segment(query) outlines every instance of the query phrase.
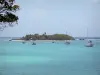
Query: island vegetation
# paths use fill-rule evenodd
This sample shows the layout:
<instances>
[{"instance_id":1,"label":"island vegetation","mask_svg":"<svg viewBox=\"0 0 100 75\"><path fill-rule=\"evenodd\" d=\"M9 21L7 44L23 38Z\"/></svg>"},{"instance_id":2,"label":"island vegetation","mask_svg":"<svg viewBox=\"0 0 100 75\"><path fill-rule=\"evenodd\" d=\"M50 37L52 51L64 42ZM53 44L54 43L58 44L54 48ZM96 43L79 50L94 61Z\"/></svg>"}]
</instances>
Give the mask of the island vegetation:
<instances>
[{"instance_id":1,"label":"island vegetation","mask_svg":"<svg viewBox=\"0 0 100 75\"><path fill-rule=\"evenodd\" d=\"M71 36L63 34L58 34L48 35L45 33L41 35L37 34L30 34L25 36L19 39L22 40L27 40L25 41L32 40L73 40L75 39Z\"/></svg>"}]
</instances>

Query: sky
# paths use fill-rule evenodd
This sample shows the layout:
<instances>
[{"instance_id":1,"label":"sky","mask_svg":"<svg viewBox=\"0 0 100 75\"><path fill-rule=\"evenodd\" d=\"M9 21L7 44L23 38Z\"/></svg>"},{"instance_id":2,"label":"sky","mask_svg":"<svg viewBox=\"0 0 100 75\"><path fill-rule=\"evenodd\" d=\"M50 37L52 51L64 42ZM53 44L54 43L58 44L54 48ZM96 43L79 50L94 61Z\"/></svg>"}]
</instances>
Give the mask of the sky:
<instances>
[{"instance_id":1,"label":"sky","mask_svg":"<svg viewBox=\"0 0 100 75\"><path fill-rule=\"evenodd\" d=\"M76 37L86 37L87 35L87 28L88 30L88 36L91 37L100 37L100 5L100 1L98 0L16 0L16 4L20 5L20 10L16 13L19 17L18 25L16 25L13 27L9 27L4 29L4 31L0 31L0 36L3 37L21 37L26 35L27 34L33 34L37 33L42 34L45 32L48 34L54 34L59 33L64 34L68 33L66 34Z\"/></svg>"}]
</instances>

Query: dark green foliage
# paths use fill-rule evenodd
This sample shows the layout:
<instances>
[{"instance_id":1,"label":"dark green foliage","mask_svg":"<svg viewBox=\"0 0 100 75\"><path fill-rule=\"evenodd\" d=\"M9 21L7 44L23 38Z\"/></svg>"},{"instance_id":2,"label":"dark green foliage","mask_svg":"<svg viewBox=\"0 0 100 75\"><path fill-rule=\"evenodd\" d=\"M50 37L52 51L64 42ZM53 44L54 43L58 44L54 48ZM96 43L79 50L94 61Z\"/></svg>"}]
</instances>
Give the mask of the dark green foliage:
<instances>
[{"instance_id":1,"label":"dark green foliage","mask_svg":"<svg viewBox=\"0 0 100 75\"><path fill-rule=\"evenodd\" d=\"M19 6L18 5L14 5L15 0L0 0L0 29L3 29L8 26L14 26L11 24L15 23L17 23L18 19L18 15L17 17L15 13L18 9L19 11ZM14 24L14 25L15 25L16 24Z\"/></svg>"},{"instance_id":2,"label":"dark green foliage","mask_svg":"<svg viewBox=\"0 0 100 75\"><path fill-rule=\"evenodd\" d=\"M15 15L9 12L6 12L5 15L2 15L1 13L0 18L0 22L2 22L6 23L6 22L10 23L14 22L18 20L18 17Z\"/></svg>"},{"instance_id":3,"label":"dark green foliage","mask_svg":"<svg viewBox=\"0 0 100 75\"><path fill-rule=\"evenodd\" d=\"M20 39L25 40L74 40L74 38L68 35L63 34L59 34L49 35L44 34L46 35L42 34L42 35L37 34L33 34L35 35L27 35L24 37Z\"/></svg>"}]
</instances>

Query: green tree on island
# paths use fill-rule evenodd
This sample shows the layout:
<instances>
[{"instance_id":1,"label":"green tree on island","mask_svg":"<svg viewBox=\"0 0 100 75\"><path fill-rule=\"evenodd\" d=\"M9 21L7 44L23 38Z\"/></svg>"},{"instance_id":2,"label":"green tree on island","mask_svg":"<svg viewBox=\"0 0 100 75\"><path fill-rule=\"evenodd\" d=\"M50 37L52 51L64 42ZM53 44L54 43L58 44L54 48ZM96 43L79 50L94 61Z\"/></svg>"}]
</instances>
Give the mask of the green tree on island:
<instances>
[{"instance_id":1,"label":"green tree on island","mask_svg":"<svg viewBox=\"0 0 100 75\"><path fill-rule=\"evenodd\" d=\"M19 5L17 5L15 4L15 0L0 0L0 30L2 30L6 27L10 26L10 27L15 25L16 23L17 25L18 17L18 16L14 13L19 10Z\"/></svg>"},{"instance_id":2,"label":"green tree on island","mask_svg":"<svg viewBox=\"0 0 100 75\"><path fill-rule=\"evenodd\" d=\"M21 40L30 40L32 37L32 40L74 40L74 38L72 36L64 34L55 34L51 35L43 34L42 35L36 34L31 34L27 35L21 38Z\"/></svg>"}]
</instances>

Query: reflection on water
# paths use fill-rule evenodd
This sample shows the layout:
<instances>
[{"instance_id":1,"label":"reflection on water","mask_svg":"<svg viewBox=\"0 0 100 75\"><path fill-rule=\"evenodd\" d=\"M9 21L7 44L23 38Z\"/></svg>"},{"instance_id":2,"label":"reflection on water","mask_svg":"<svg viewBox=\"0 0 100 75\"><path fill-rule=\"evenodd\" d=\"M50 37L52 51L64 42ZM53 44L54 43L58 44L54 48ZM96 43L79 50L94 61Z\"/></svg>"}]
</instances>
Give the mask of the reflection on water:
<instances>
[{"instance_id":1,"label":"reflection on water","mask_svg":"<svg viewBox=\"0 0 100 75\"><path fill-rule=\"evenodd\" d=\"M31 43L22 44L21 42L10 42L4 41L6 42L0 42L0 75L100 75L100 59L99 61L100 55L100 42L98 42L94 40L95 46L92 48L83 47L86 42L87 41L71 41L73 42L69 45L66 45L62 42L53 43L51 42L43 42L43 43L38 41L36 46L31 45Z\"/></svg>"}]
</instances>

